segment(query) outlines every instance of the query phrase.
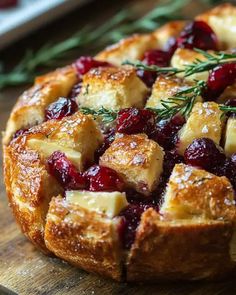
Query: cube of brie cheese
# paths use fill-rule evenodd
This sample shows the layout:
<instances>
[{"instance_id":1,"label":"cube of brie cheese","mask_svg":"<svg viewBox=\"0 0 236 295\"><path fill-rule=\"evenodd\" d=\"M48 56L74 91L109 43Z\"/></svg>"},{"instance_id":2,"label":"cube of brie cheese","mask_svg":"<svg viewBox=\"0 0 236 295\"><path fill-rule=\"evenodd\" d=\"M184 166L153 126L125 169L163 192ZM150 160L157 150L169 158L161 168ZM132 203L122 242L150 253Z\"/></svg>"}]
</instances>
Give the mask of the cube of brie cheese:
<instances>
[{"instance_id":1,"label":"cube of brie cheese","mask_svg":"<svg viewBox=\"0 0 236 295\"><path fill-rule=\"evenodd\" d=\"M120 109L134 106L139 107L143 107L146 96L148 92L147 88L141 80L137 77L135 69L128 67L119 68L111 67L102 67L104 68L91 69L88 73L84 75L83 79L82 88L80 93L77 98L78 104L82 107L87 107L95 109L98 109L102 107L114 110L118 110Z\"/></svg>"},{"instance_id":2,"label":"cube of brie cheese","mask_svg":"<svg viewBox=\"0 0 236 295\"><path fill-rule=\"evenodd\" d=\"M169 98L174 96L177 92L183 91L192 86L191 83L187 82L187 81L180 78L177 78L173 76L167 77L169 76L158 76L152 88L152 92L150 97L148 99L146 105L147 108L161 108L162 106L162 101L168 101ZM200 96L195 100L198 101L202 101L202 99ZM182 103L181 100L180 103Z\"/></svg>"},{"instance_id":3,"label":"cube of brie cheese","mask_svg":"<svg viewBox=\"0 0 236 295\"><path fill-rule=\"evenodd\" d=\"M156 187L159 181L159 178L162 172L164 153L161 147L155 142L149 139L145 134L127 135L119 134L111 145L101 157L99 162L101 166L105 166L113 169L123 178L127 185L148 196Z\"/></svg>"},{"instance_id":4,"label":"cube of brie cheese","mask_svg":"<svg viewBox=\"0 0 236 295\"><path fill-rule=\"evenodd\" d=\"M27 146L32 149L38 151L42 157L46 159L56 151L58 151L63 152L66 156L79 170L83 170L83 165L81 153L70 148L67 148L63 146L58 145L58 143L54 141L50 141L45 137L43 138L31 138L27 140Z\"/></svg>"},{"instance_id":5,"label":"cube of brie cheese","mask_svg":"<svg viewBox=\"0 0 236 295\"><path fill-rule=\"evenodd\" d=\"M236 7L230 4L226 3L218 6L215 8L200 15L195 18L198 20L200 20L205 22L212 28L215 33L220 44L220 49L227 49L236 47L236 40L233 36L235 35L236 27Z\"/></svg>"},{"instance_id":6,"label":"cube of brie cheese","mask_svg":"<svg viewBox=\"0 0 236 295\"><path fill-rule=\"evenodd\" d=\"M36 127L33 133L26 136L26 145L33 149L38 150L42 157L46 158L55 151L59 151L64 152L73 163L77 166L79 170L82 170L85 162L92 162L94 158L94 152L102 142L103 138L102 134L92 116L87 116L78 112L69 117L65 117L61 120L50 120Z\"/></svg>"},{"instance_id":7,"label":"cube of brie cheese","mask_svg":"<svg viewBox=\"0 0 236 295\"><path fill-rule=\"evenodd\" d=\"M198 101L194 106L190 115L185 125L180 129L179 134L179 141L177 147L179 154L183 155L188 145L191 144L194 139L206 137L212 139L217 145L220 142L223 123L221 119L222 112L219 108L218 104L214 102L206 102L202 103Z\"/></svg>"},{"instance_id":8,"label":"cube of brie cheese","mask_svg":"<svg viewBox=\"0 0 236 295\"><path fill-rule=\"evenodd\" d=\"M117 192L118 191L110 192L100 192L80 191L67 191L66 194L66 200L71 203L76 204L90 211L95 211L99 213L102 213L106 215L111 218L118 215L122 209L126 207L128 204L125 193Z\"/></svg>"},{"instance_id":9,"label":"cube of brie cheese","mask_svg":"<svg viewBox=\"0 0 236 295\"><path fill-rule=\"evenodd\" d=\"M224 149L227 156L231 156L234 153L236 153L236 118L234 117L230 117L227 122L226 126L225 135L225 142Z\"/></svg>"},{"instance_id":10,"label":"cube of brie cheese","mask_svg":"<svg viewBox=\"0 0 236 295\"><path fill-rule=\"evenodd\" d=\"M157 40L153 34L144 34L142 35L136 34L132 36L124 39L123 39L119 42L118 43L108 47L97 55L95 58L98 60L104 61L104 60L109 62L117 66L121 65L122 63L123 62L127 60L132 61L140 60L143 56L146 51L150 49L153 49L157 47Z\"/></svg>"},{"instance_id":11,"label":"cube of brie cheese","mask_svg":"<svg viewBox=\"0 0 236 295\"><path fill-rule=\"evenodd\" d=\"M219 177L204 170L198 169L194 167L183 164L176 164L173 170L168 183L166 193L164 197L164 201L159 212L170 219L192 219L197 218L227 220L234 220L236 212L234 196L234 191L229 181L226 177Z\"/></svg>"},{"instance_id":12,"label":"cube of brie cheese","mask_svg":"<svg viewBox=\"0 0 236 295\"><path fill-rule=\"evenodd\" d=\"M185 69L187 65L191 64L197 59L198 59L203 61L207 59L201 54L193 50L181 48L178 48L172 57L171 62L171 66L180 69ZM200 80L206 81L208 79L208 75L209 75L208 71L203 72L198 73L185 77L185 79L189 81ZM184 73L180 73L176 75L178 76L181 77L184 77Z\"/></svg>"}]
</instances>

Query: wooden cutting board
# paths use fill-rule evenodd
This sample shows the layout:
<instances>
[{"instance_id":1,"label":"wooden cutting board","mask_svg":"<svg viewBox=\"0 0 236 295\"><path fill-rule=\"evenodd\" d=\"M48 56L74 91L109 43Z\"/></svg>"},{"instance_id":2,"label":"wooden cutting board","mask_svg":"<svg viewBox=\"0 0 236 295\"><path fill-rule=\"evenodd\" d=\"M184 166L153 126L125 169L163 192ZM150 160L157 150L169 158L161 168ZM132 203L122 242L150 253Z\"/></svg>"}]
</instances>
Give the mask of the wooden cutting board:
<instances>
[{"instance_id":1,"label":"wooden cutting board","mask_svg":"<svg viewBox=\"0 0 236 295\"><path fill-rule=\"evenodd\" d=\"M236 295L236 274L227 280L219 282L205 283L201 282L191 283L162 284L152 285L148 284L144 285L121 283L117 283L102 278L75 268L55 258L50 258L43 255L32 246L21 233L14 220L7 203L4 186L2 180L2 171L0 171L0 294L40 295L73 294L79 295L96 294L123 294L138 294L183 295L187 294L196 295L200 295L204 294L211 295ZM94 7L88 6L79 12L76 12L54 26L50 26L47 30L40 30L35 38L36 34L17 44L17 47L19 55L28 47L32 45L32 39L35 47L45 42L49 37L53 36L54 40L63 38L68 35L68 27L73 32L78 25L78 19L83 20L83 15L89 15L91 20L98 15L98 18L110 15L115 7L119 7L122 1L118 1L109 9L110 0L100 0L98 5ZM22 87L6 89L4 92L0 93L0 127L3 130L10 111L18 95L23 91ZM0 58L9 63L14 63L17 58L15 54L15 47L14 45L6 51L0 53ZM195 1L194 7L188 13L197 13L197 9L204 9L204 7L197 6ZM0 159L0 165L2 165L2 159Z\"/></svg>"}]
</instances>

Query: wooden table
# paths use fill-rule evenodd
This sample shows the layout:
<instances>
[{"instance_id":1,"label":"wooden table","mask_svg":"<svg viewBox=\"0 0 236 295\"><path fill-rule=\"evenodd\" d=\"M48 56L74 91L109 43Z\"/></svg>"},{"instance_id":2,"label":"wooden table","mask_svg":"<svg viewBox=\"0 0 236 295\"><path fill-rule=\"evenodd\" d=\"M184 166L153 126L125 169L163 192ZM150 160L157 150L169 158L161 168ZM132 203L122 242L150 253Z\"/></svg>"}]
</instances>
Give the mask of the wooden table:
<instances>
[{"instance_id":1,"label":"wooden table","mask_svg":"<svg viewBox=\"0 0 236 295\"><path fill-rule=\"evenodd\" d=\"M210 295L221 294L230 295L236 294L236 287L235 276L227 281L208 283L199 282L193 283L186 283L147 285L116 283L88 273L73 267L55 258L49 258L44 256L39 252L35 250L31 243L26 240L19 230L15 223L7 203L5 191L2 179L2 171L0 171L0 286L0 294L41 295L70 294L79 294L83 295L92 294L140 294L183 295L187 294L196 295L205 294ZM119 1L99 0L96 4L88 5L82 9L76 11L44 29L38 31L32 35L12 46L3 52L0 52L0 59L10 66L14 64L22 55L26 48L32 47L37 48L49 39L54 41L62 39L76 31L80 25L89 22L97 23L101 22L112 14L116 10L125 3L129 2L136 5L141 3L143 5L142 1ZM10 111L18 95L27 87L18 87L4 90L0 94L0 122L1 130L3 130ZM187 8L187 12L197 13L199 9L205 9L194 3L194 9ZM0 158L0 163L2 166L2 158ZM72 57L68 57L68 62Z\"/></svg>"}]
</instances>

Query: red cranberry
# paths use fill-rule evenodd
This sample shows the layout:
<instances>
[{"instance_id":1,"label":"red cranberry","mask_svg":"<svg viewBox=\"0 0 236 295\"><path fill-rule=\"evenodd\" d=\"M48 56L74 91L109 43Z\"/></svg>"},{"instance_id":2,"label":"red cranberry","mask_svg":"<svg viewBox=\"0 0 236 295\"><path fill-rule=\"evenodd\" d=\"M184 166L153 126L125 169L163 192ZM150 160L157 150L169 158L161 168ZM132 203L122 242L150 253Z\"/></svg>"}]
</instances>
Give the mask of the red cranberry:
<instances>
[{"instance_id":1,"label":"red cranberry","mask_svg":"<svg viewBox=\"0 0 236 295\"><path fill-rule=\"evenodd\" d=\"M14 134L13 133L12 140L15 139L20 136L27 133L29 129L21 129L17 130Z\"/></svg>"},{"instance_id":2,"label":"red cranberry","mask_svg":"<svg viewBox=\"0 0 236 295\"><path fill-rule=\"evenodd\" d=\"M77 71L78 78L81 80L83 75L87 73L90 69L100 67L104 67L111 66L111 64L107 62L103 61L98 61L93 58L89 56L81 56L80 58L75 61L74 65Z\"/></svg>"},{"instance_id":3,"label":"red cranberry","mask_svg":"<svg viewBox=\"0 0 236 295\"><path fill-rule=\"evenodd\" d=\"M0 6L1 10L3 8L8 8L13 7L17 5L18 5L19 1L17 0L1 0L0 2Z\"/></svg>"},{"instance_id":4,"label":"red cranberry","mask_svg":"<svg viewBox=\"0 0 236 295\"><path fill-rule=\"evenodd\" d=\"M227 99L227 101L225 103L225 105L233 107L236 107L236 98L231 98Z\"/></svg>"},{"instance_id":5,"label":"red cranberry","mask_svg":"<svg viewBox=\"0 0 236 295\"><path fill-rule=\"evenodd\" d=\"M154 140L159 144L166 150L170 150L170 149L174 148L176 141L176 137L178 132L183 125L184 125L185 121L184 117L183 117L179 115L176 115L170 119L166 120L162 120L157 123L156 126L150 136L150 138Z\"/></svg>"},{"instance_id":6,"label":"red cranberry","mask_svg":"<svg viewBox=\"0 0 236 295\"><path fill-rule=\"evenodd\" d=\"M137 72L136 72L138 77L146 84L146 86L151 88L155 81L157 76L158 75L154 72L142 70L137 70Z\"/></svg>"},{"instance_id":7,"label":"red cranberry","mask_svg":"<svg viewBox=\"0 0 236 295\"><path fill-rule=\"evenodd\" d=\"M78 172L76 167L71 163L64 153L63 153L59 151L55 151L48 159L48 163L49 173L56 178L59 183L67 190L74 190L85 189L88 187L88 183L86 178L82 173Z\"/></svg>"},{"instance_id":8,"label":"red cranberry","mask_svg":"<svg viewBox=\"0 0 236 295\"><path fill-rule=\"evenodd\" d=\"M103 155L107 148L109 148L112 142L114 141L115 137L115 130L114 129L110 130L106 135L105 133L104 140L104 141L100 147L95 151L95 155L94 156L96 164L98 162L100 157Z\"/></svg>"},{"instance_id":9,"label":"red cranberry","mask_svg":"<svg viewBox=\"0 0 236 295\"><path fill-rule=\"evenodd\" d=\"M207 87L205 91L203 93L204 98L208 100L214 100L222 94L226 87L230 86L231 85L235 82L236 76L236 63L226 63L228 64L223 64L218 66L211 71L210 70L209 76L207 82Z\"/></svg>"},{"instance_id":10,"label":"red cranberry","mask_svg":"<svg viewBox=\"0 0 236 295\"><path fill-rule=\"evenodd\" d=\"M71 99L75 99L80 93L82 87L82 83L80 82L76 84L72 87L71 93L70 91L69 98Z\"/></svg>"},{"instance_id":11,"label":"red cranberry","mask_svg":"<svg viewBox=\"0 0 236 295\"><path fill-rule=\"evenodd\" d=\"M135 238L136 230L140 222L141 217L142 213L148 209L149 208L153 207L153 205L149 205L140 203L138 204L129 204L125 209L120 212L119 216L123 217L120 227L118 230L123 246L126 249L130 249L133 243Z\"/></svg>"},{"instance_id":12,"label":"red cranberry","mask_svg":"<svg viewBox=\"0 0 236 295\"><path fill-rule=\"evenodd\" d=\"M165 151L164 161L163 168L163 174L166 178L170 178L169 177L173 169L176 164L182 163L184 162L184 158L180 155L178 154L176 149L174 149L170 151Z\"/></svg>"},{"instance_id":13,"label":"red cranberry","mask_svg":"<svg viewBox=\"0 0 236 295\"><path fill-rule=\"evenodd\" d=\"M214 32L208 24L202 21L195 21L188 24L181 33L180 36L177 40L177 47L182 48L186 48L190 49L197 48L204 50L217 50L218 46L218 41L216 36Z\"/></svg>"},{"instance_id":14,"label":"red cranberry","mask_svg":"<svg viewBox=\"0 0 236 295\"><path fill-rule=\"evenodd\" d=\"M169 53L165 51L156 49L152 49L154 50L149 50L144 53L144 57L142 61L146 64L150 66L151 65L156 65L161 67L165 67L169 65L170 60Z\"/></svg>"},{"instance_id":15,"label":"red cranberry","mask_svg":"<svg viewBox=\"0 0 236 295\"><path fill-rule=\"evenodd\" d=\"M228 157L222 165L222 163L216 166L211 172L217 175L218 176L225 176L228 178L232 185L235 191L236 189L236 154L233 154L229 159Z\"/></svg>"},{"instance_id":16,"label":"red cranberry","mask_svg":"<svg viewBox=\"0 0 236 295\"><path fill-rule=\"evenodd\" d=\"M74 100L66 98L61 97L56 101L50 104L45 111L45 116L46 120L56 119L59 120L66 116L69 116L76 112L78 109L77 103Z\"/></svg>"},{"instance_id":17,"label":"red cranberry","mask_svg":"<svg viewBox=\"0 0 236 295\"><path fill-rule=\"evenodd\" d=\"M151 196L145 196L142 194L133 189L129 188L125 191L126 193L126 197L128 202L132 204L137 204L141 203L143 204L157 206L156 199Z\"/></svg>"},{"instance_id":18,"label":"red cranberry","mask_svg":"<svg viewBox=\"0 0 236 295\"><path fill-rule=\"evenodd\" d=\"M89 179L90 184L89 189L91 191L123 191L124 187L124 183L123 181L115 171L107 167L103 167L98 165L95 165L91 167L83 174Z\"/></svg>"},{"instance_id":19,"label":"red cranberry","mask_svg":"<svg viewBox=\"0 0 236 295\"><path fill-rule=\"evenodd\" d=\"M121 110L118 112L117 125L116 130L119 132L127 134L145 133L149 133L154 127L155 121L155 113L149 110L145 109L141 110L136 108L128 108Z\"/></svg>"},{"instance_id":20,"label":"red cranberry","mask_svg":"<svg viewBox=\"0 0 236 295\"><path fill-rule=\"evenodd\" d=\"M170 56L169 52L164 51L155 49L153 50L149 50L145 52L144 57L142 61L147 65L156 65L161 67L165 67L169 65L170 60L171 56ZM157 76L158 75L154 72L141 70L138 70L137 73L138 77L149 87L151 87L155 81Z\"/></svg>"},{"instance_id":21,"label":"red cranberry","mask_svg":"<svg viewBox=\"0 0 236 295\"><path fill-rule=\"evenodd\" d=\"M209 171L211 171L215 167L223 164L225 160L225 156L223 152L211 139L207 138L198 138L200 139L195 139L187 148L185 151L184 156L186 163L191 165L200 167Z\"/></svg>"}]
</instances>

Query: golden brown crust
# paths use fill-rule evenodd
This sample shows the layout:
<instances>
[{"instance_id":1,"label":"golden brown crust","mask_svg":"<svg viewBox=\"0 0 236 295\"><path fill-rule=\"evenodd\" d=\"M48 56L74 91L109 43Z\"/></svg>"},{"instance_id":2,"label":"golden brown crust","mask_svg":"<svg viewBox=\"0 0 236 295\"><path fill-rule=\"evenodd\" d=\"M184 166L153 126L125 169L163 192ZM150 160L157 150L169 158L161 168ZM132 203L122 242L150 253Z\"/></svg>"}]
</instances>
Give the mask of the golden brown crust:
<instances>
[{"instance_id":1,"label":"golden brown crust","mask_svg":"<svg viewBox=\"0 0 236 295\"><path fill-rule=\"evenodd\" d=\"M124 39L123 39L116 44L109 46L104 50L98 54L96 55L96 59L100 60L107 61L117 66L121 65L125 60L128 60L133 61L142 59L143 55L147 50L156 48L158 45L156 37L152 34L146 34L144 35L136 34Z\"/></svg>"},{"instance_id":2,"label":"golden brown crust","mask_svg":"<svg viewBox=\"0 0 236 295\"><path fill-rule=\"evenodd\" d=\"M230 255L230 245L233 233L233 228L231 223L209 221L203 220L202 222L180 221L168 222L161 220L161 216L152 209L148 209L142 216L141 222L137 230L135 241L128 256L127 267L127 281L134 281L187 280L212 279L218 277L224 276L235 267Z\"/></svg>"},{"instance_id":3,"label":"golden brown crust","mask_svg":"<svg viewBox=\"0 0 236 295\"><path fill-rule=\"evenodd\" d=\"M5 144L9 143L12 136L17 130L31 127L40 123L44 121L44 113L45 109L50 103L54 101L61 96L67 96L69 93L72 87L77 81L76 70L71 66L66 67L40 77L36 78L34 86L24 92L19 98L12 111L9 119L7 123L6 130L4 135L3 142Z\"/></svg>"},{"instance_id":4,"label":"golden brown crust","mask_svg":"<svg viewBox=\"0 0 236 295\"><path fill-rule=\"evenodd\" d=\"M120 281L122 277L121 252L121 246L118 239L117 226L119 222L108 218L98 213L89 211L77 205L68 203L67 201L59 196L59 197L52 199L47 217L47 221L45 233L45 241L48 249L49 249L57 256L71 263L88 271L98 273L104 276L110 277L116 280Z\"/></svg>"},{"instance_id":5,"label":"golden brown crust","mask_svg":"<svg viewBox=\"0 0 236 295\"><path fill-rule=\"evenodd\" d=\"M4 148L4 169L5 183L9 201L15 217L23 232L36 246L46 253L49 252L44 243L44 229L46 216L49 202L52 196L62 192L61 188L54 178L49 175L46 169L45 164L40 158L39 154L35 151L28 149L25 145L25 137L20 137L7 147Z\"/></svg>"}]
</instances>

